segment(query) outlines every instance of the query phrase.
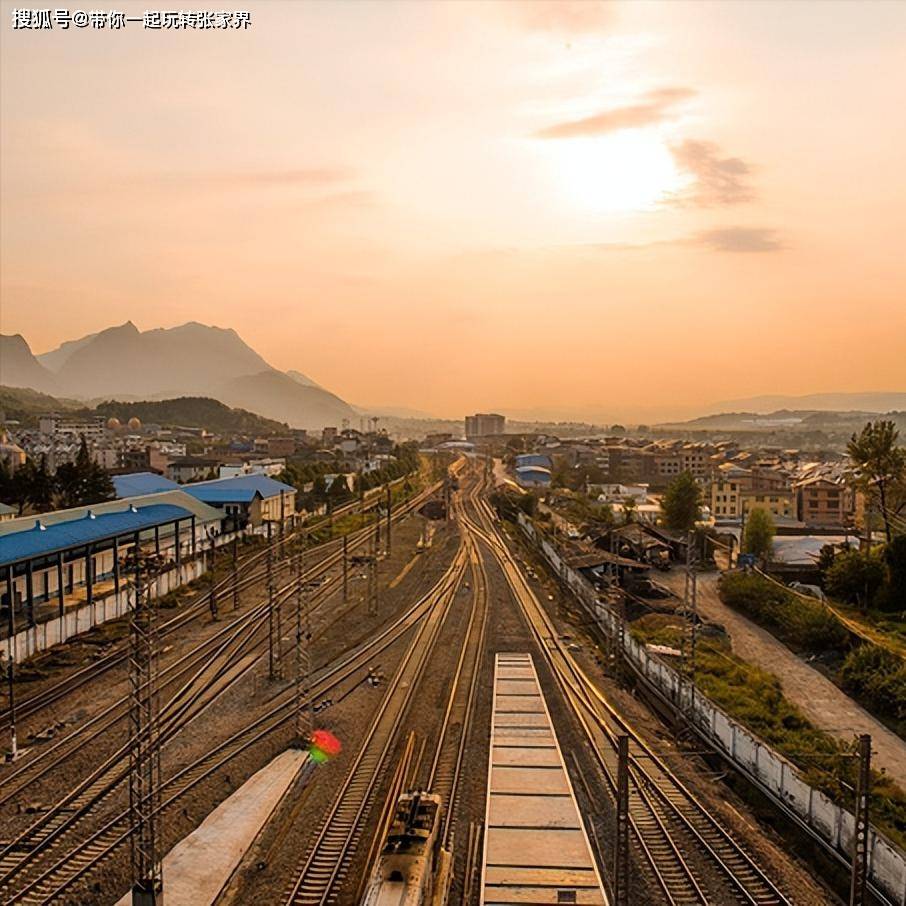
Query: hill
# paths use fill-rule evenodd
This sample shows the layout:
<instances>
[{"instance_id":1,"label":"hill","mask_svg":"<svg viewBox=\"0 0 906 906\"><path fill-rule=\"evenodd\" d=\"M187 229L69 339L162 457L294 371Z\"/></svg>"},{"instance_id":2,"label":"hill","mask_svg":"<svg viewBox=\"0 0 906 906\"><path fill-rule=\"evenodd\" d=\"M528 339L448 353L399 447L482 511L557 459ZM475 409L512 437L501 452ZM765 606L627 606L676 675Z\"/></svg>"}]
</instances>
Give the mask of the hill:
<instances>
[{"instance_id":1,"label":"hill","mask_svg":"<svg viewBox=\"0 0 906 906\"><path fill-rule=\"evenodd\" d=\"M0 411L6 419L22 421L46 413L82 408L77 401L61 399L26 388L0 386Z\"/></svg>"},{"instance_id":2,"label":"hill","mask_svg":"<svg viewBox=\"0 0 906 906\"><path fill-rule=\"evenodd\" d=\"M0 385L8 387L28 388L44 393L52 394L58 391L61 386L56 377L37 360L25 339L20 335L0 335Z\"/></svg>"},{"instance_id":3,"label":"hill","mask_svg":"<svg viewBox=\"0 0 906 906\"><path fill-rule=\"evenodd\" d=\"M256 435L277 433L287 431L287 425L240 408L232 408L215 399L203 397L181 397L173 399L156 401L124 402L113 400L100 403L90 411L94 414L117 418L124 423L134 416L147 424L175 425L187 427L203 427L218 433Z\"/></svg>"},{"instance_id":4,"label":"hill","mask_svg":"<svg viewBox=\"0 0 906 906\"><path fill-rule=\"evenodd\" d=\"M20 364L16 364L14 386L30 386L50 392L65 386L67 394L89 401L110 399L146 401L191 397L211 398L296 427L315 428L338 424L356 414L352 407L299 372L287 374L272 367L233 330L191 322L174 328L140 331L130 320L123 324L67 342L37 358L28 350L29 363L19 350ZM26 382L29 375L43 386Z\"/></svg>"}]
</instances>

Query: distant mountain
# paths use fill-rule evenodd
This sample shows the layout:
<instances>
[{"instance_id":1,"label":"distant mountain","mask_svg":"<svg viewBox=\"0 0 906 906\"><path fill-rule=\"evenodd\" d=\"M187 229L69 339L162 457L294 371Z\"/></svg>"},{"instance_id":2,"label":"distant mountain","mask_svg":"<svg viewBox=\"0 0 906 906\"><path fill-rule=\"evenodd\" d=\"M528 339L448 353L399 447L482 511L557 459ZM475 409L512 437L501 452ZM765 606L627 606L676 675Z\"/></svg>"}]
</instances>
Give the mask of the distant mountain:
<instances>
[{"instance_id":1,"label":"distant mountain","mask_svg":"<svg viewBox=\"0 0 906 906\"><path fill-rule=\"evenodd\" d=\"M219 390L217 397L229 405L250 410L263 416L287 422L292 426L309 428L330 425L339 426L343 419L352 419L355 414L354 410L340 398L320 387L304 386L286 374L273 369L269 369L252 375L245 375L234 379L226 384Z\"/></svg>"},{"instance_id":2,"label":"distant mountain","mask_svg":"<svg viewBox=\"0 0 906 906\"><path fill-rule=\"evenodd\" d=\"M37 360L25 339L20 335L0 335L0 384L9 387L29 388L43 393L54 394L59 390L60 385L56 377Z\"/></svg>"},{"instance_id":3,"label":"distant mountain","mask_svg":"<svg viewBox=\"0 0 906 906\"><path fill-rule=\"evenodd\" d=\"M854 411L878 413L906 410L906 392L894 392L820 393L800 396L782 395L766 395L719 402L704 408L707 414L746 412L758 414L774 413L780 410L809 411Z\"/></svg>"},{"instance_id":4,"label":"distant mountain","mask_svg":"<svg viewBox=\"0 0 906 906\"><path fill-rule=\"evenodd\" d=\"M237 406L296 427L319 428L354 416L352 407L299 372L288 375L273 368L232 330L191 322L175 328L140 331L130 320L124 324L63 344L33 361L32 375L35 381L42 380L42 386L3 379L14 386L30 386L50 392L65 386L67 394L88 400L128 399L151 400L190 396L212 397L228 405ZM17 365L15 378L26 377L24 365Z\"/></svg>"},{"instance_id":5,"label":"distant mountain","mask_svg":"<svg viewBox=\"0 0 906 906\"><path fill-rule=\"evenodd\" d=\"M304 386L313 387L323 389L320 384L319 384L304 374L296 370L289 370L285 373L296 382Z\"/></svg>"},{"instance_id":6,"label":"distant mountain","mask_svg":"<svg viewBox=\"0 0 906 906\"><path fill-rule=\"evenodd\" d=\"M67 341L61 344L57 349L37 355L36 358L46 368L53 372L58 372L74 352L91 342L97 336L97 332L81 338L77 340Z\"/></svg>"}]
</instances>

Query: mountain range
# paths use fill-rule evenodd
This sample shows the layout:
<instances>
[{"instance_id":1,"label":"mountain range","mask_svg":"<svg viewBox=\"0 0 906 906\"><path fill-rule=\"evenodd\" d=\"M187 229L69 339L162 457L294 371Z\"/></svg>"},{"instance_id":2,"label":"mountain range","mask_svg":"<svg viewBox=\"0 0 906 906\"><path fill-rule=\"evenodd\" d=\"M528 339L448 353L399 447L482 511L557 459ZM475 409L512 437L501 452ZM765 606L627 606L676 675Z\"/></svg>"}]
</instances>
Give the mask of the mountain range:
<instances>
[{"instance_id":1,"label":"mountain range","mask_svg":"<svg viewBox=\"0 0 906 906\"><path fill-rule=\"evenodd\" d=\"M63 344L54 350L35 356L22 335L0 335L0 384L85 400L151 400L182 396L208 396L235 407L302 428L317 429L357 415L349 404L299 372L282 372L270 365L232 330L190 322L175 328L140 331L131 321Z\"/></svg>"}]
</instances>

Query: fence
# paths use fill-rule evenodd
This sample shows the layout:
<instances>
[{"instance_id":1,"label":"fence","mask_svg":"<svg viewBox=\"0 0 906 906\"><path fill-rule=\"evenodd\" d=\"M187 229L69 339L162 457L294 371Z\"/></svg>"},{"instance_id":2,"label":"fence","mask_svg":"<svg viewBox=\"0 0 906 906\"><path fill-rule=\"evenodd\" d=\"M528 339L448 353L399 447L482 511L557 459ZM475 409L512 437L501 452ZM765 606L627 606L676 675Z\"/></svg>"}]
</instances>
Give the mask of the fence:
<instances>
[{"instance_id":1,"label":"fence","mask_svg":"<svg viewBox=\"0 0 906 906\"><path fill-rule=\"evenodd\" d=\"M632 637L629 632L623 632L623 659L641 680L676 712L685 714L693 729L786 814L849 865L851 856L855 819L851 813L805 782L796 767L706 698L690 681ZM619 616L598 598L589 582L579 573L568 566L552 543L538 531L525 514L519 513L519 527L542 554L563 582L585 606L605 634L614 639L619 638L618 627ZM872 827L869 844L869 882L882 900L897 906L906 906L906 853Z\"/></svg>"}]
</instances>

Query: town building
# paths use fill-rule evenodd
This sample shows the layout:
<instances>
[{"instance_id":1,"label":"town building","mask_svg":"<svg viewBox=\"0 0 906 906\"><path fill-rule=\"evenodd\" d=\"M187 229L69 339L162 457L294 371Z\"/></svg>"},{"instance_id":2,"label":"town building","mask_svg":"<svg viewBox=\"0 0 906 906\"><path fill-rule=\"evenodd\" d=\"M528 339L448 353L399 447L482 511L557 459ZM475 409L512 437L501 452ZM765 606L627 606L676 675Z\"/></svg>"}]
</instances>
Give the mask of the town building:
<instances>
[{"instance_id":1,"label":"town building","mask_svg":"<svg viewBox=\"0 0 906 906\"><path fill-rule=\"evenodd\" d=\"M492 413L479 413L465 418L465 435L467 439L480 438L496 435L501 435L505 433L505 416Z\"/></svg>"},{"instance_id":2,"label":"town building","mask_svg":"<svg viewBox=\"0 0 906 906\"><path fill-rule=\"evenodd\" d=\"M212 507L221 510L225 516L223 529L254 527L270 522L285 522L295 515L296 488L260 474L251 474L199 482L185 486L183 490Z\"/></svg>"}]
</instances>

